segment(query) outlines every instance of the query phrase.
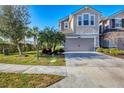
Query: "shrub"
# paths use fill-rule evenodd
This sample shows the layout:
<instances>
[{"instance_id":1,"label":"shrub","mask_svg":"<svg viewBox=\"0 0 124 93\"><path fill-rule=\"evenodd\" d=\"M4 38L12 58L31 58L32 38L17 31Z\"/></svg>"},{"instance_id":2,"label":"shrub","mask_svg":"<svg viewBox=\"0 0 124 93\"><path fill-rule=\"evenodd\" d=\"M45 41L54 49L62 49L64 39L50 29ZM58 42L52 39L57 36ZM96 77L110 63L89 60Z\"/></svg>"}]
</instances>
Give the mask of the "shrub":
<instances>
[{"instance_id":1,"label":"shrub","mask_svg":"<svg viewBox=\"0 0 124 93\"><path fill-rule=\"evenodd\" d=\"M12 44L8 44L10 43L6 44L0 44L0 53L3 53L3 49L7 49L8 53L14 53L18 52L17 47L16 45ZM20 44L21 46L22 51L33 51L34 49L33 50L33 45L31 44Z\"/></svg>"},{"instance_id":2,"label":"shrub","mask_svg":"<svg viewBox=\"0 0 124 93\"><path fill-rule=\"evenodd\" d=\"M61 47L58 51L62 53L64 52L64 49L62 48Z\"/></svg>"},{"instance_id":3,"label":"shrub","mask_svg":"<svg viewBox=\"0 0 124 93\"><path fill-rule=\"evenodd\" d=\"M64 50L65 49L61 48L58 50L59 54L59 55L63 55L64 51Z\"/></svg>"},{"instance_id":4,"label":"shrub","mask_svg":"<svg viewBox=\"0 0 124 93\"><path fill-rule=\"evenodd\" d=\"M96 51L99 52L103 52L104 48L97 48Z\"/></svg>"},{"instance_id":5,"label":"shrub","mask_svg":"<svg viewBox=\"0 0 124 93\"><path fill-rule=\"evenodd\" d=\"M118 55L123 53L123 51L115 48L111 48L110 50L110 54L113 55Z\"/></svg>"},{"instance_id":6,"label":"shrub","mask_svg":"<svg viewBox=\"0 0 124 93\"><path fill-rule=\"evenodd\" d=\"M9 55L8 49L4 49L3 52L4 55Z\"/></svg>"},{"instance_id":7,"label":"shrub","mask_svg":"<svg viewBox=\"0 0 124 93\"><path fill-rule=\"evenodd\" d=\"M35 50L32 44L24 44L26 45L22 44L21 46L23 47L23 51L34 51Z\"/></svg>"},{"instance_id":8,"label":"shrub","mask_svg":"<svg viewBox=\"0 0 124 93\"><path fill-rule=\"evenodd\" d=\"M52 54L57 55L62 55L64 51L64 49L62 48L58 49L57 49L52 52Z\"/></svg>"},{"instance_id":9,"label":"shrub","mask_svg":"<svg viewBox=\"0 0 124 93\"><path fill-rule=\"evenodd\" d=\"M57 55L58 55L58 52L60 51L56 50L52 52L52 54Z\"/></svg>"},{"instance_id":10,"label":"shrub","mask_svg":"<svg viewBox=\"0 0 124 93\"><path fill-rule=\"evenodd\" d=\"M97 48L96 51L98 52L102 52L106 54L115 55L123 54L123 51L116 48L112 48L106 49L108 48L104 49L106 48Z\"/></svg>"},{"instance_id":11,"label":"shrub","mask_svg":"<svg viewBox=\"0 0 124 93\"><path fill-rule=\"evenodd\" d=\"M103 49L103 53L108 54L110 51L110 49Z\"/></svg>"}]
</instances>

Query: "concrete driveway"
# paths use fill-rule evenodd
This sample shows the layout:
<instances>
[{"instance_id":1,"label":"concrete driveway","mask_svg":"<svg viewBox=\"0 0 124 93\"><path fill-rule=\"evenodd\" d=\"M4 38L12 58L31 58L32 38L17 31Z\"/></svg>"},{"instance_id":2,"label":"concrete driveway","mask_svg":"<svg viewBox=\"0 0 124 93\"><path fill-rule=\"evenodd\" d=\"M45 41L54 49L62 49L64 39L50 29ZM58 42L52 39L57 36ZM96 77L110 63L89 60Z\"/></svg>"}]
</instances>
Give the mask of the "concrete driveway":
<instances>
[{"instance_id":1,"label":"concrete driveway","mask_svg":"<svg viewBox=\"0 0 124 93\"><path fill-rule=\"evenodd\" d=\"M66 54L65 52L65 57L67 68L67 77L61 81L49 87L57 87L72 88L70 87L79 88L96 88L94 87L98 88L101 87L99 88L109 87L107 88L114 87L124 87L124 60L122 59L117 58L105 55L100 53L94 52L67 52Z\"/></svg>"}]
</instances>

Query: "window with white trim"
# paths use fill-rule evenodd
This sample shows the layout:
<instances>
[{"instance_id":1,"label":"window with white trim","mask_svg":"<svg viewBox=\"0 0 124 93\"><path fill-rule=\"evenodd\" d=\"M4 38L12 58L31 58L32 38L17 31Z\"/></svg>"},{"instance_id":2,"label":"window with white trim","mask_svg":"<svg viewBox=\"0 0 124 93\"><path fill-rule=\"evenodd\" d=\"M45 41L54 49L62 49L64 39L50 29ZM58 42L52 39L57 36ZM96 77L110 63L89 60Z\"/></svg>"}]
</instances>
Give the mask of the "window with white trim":
<instances>
[{"instance_id":1,"label":"window with white trim","mask_svg":"<svg viewBox=\"0 0 124 93\"><path fill-rule=\"evenodd\" d=\"M86 13L81 14L83 15L78 15L77 18L77 22L78 26L83 26L81 25L86 26L95 26L95 15L94 14Z\"/></svg>"},{"instance_id":2,"label":"window with white trim","mask_svg":"<svg viewBox=\"0 0 124 93\"><path fill-rule=\"evenodd\" d=\"M77 23L79 27L80 26L82 25L82 16L80 15L78 15L77 21L78 19Z\"/></svg>"},{"instance_id":3,"label":"window with white trim","mask_svg":"<svg viewBox=\"0 0 124 93\"><path fill-rule=\"evenodd\" d=\"M83 25L85 26L89 25L89 14L83 14Z\"/></svg>"},{"instance_id":4,"label":"window with white trim","mask_svg":"<svg viewBox=\"0 0 124 93\"><path fill-rule=\"evenodd\" d=\"M122 27L122 20L120 18L116 18L118 19L115 19L115 27L118 27L116 28L120 27L119 28Z\"/></svg>"},{"instance_id":5,"label":"window with white trim","mask_svg":"<svg viewBox=\"0 0 124 93\"><path fill-rule=\"evenodd\" d=\"M68 29L69 27L69 23L68 22L64 22L64 29Z\"/></svg>"},{"instance_id":6,"label":"window with white trim","mask_svg":"<svg viewBox=\"0 0 124 93\"><path fill-rule=\"evenodd\" d=\"M93 25L91 26L95 25L95 16L92 14L90 17L90 25Z\"/></svg>"}]
</instances>

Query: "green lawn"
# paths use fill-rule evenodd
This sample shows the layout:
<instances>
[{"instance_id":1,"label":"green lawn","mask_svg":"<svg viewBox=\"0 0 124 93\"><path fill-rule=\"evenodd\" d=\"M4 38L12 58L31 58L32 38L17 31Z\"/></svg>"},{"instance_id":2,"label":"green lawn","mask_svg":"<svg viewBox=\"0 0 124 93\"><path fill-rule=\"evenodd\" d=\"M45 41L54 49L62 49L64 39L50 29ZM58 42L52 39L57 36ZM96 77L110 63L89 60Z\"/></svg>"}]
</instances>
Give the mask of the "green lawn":
<instances>
[{"instance_id":1,"label":"green lawn","mask_svg":"<svg viewBox=\"0 0 124 93\"><path fill-rule=\"evenodd\" d=\"M50 56L52 55L48 56L41 56L39 61L36 60L36 52L32 51L33 52L27 52L26 55L28 56L23 56L21 57L16 54L13 54L5 56L2 54L0 54L0 63L16 64L31 65L38 65L53 66L61 66L65 65L65 63L64 56Z\"/></svg>"},{"instance_id":2,"label":"green lawn","mask_svg":"<svg viewBox=\"0 0 124 93\"><path fill-rule=\"evenodd\" d=\"M24 74L10 73L0 73L0 88L43 88L55 83L56 82L64 78L64 76L53 75L41 74Z\"/></svg>"}]
</instances>

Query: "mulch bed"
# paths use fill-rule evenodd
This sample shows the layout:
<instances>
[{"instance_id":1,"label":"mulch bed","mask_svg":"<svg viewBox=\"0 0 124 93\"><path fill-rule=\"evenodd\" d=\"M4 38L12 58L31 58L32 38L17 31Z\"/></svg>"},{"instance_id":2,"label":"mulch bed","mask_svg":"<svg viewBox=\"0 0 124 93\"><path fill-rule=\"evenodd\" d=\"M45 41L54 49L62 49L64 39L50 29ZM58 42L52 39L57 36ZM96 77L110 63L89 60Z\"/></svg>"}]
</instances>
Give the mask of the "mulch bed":
<instances>
[{"instance_id":1,"label":"mulch bed","mask_svg":"<svg viewBox=\"0 0 124 93\"><path fill-rule=\"evenodd\" d=\"M124 59L124 54L115 55L105 54L108 55L115 57Z\"/></svg>"},{"instance_id":2,"label":"mulch bed","mask_svg":"<svg viewBox=\"0 0 124 93\"><path fill-rule=\"evenodd\" d=\"M124 59L124 54L120 54L115 56L113 57L116 57Z\"/></svg>"}]
</instances>

